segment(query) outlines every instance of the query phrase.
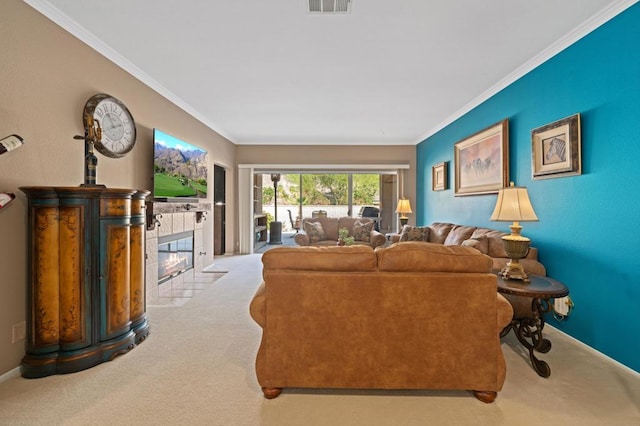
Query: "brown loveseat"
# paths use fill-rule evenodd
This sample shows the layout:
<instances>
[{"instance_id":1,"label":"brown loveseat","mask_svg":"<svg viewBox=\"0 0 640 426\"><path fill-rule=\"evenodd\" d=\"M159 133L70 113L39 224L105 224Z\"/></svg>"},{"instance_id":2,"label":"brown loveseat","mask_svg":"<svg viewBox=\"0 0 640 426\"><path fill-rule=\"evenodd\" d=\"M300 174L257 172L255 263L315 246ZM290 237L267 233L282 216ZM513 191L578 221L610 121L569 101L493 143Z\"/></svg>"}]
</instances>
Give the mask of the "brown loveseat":
<instances>
[{"instance_id":1,"label":"brown loveseat","mask_svg":"<svg viewBox=\"0 0 640 426\"><path fill-rule=\"evenodd\" d=\"M440 223L436 222L429 226L419 227L405 226L400 234L391 236L391 243L402 241L422 241L446 245L462 245L475 248L493 259L493 270L501 270L509 260L505 251L501 237L508 234L507 233L487 228L459 225L448 223ZM519 261L528 273L545 276L546 270L544 265L538 261L538 252L535 247L531 247L527 256Z\"/></svg>"},{"instance_id":2,"label":"brown loveseat","mask_svg":"<svg viewBox=\"0 0 640 426\"><path fill-rule=\"evenodd\" d=\"M512 307L497 291L497 277L489 272L493 264L490 258L471 248L409 242L374 250L367 246L323 247L277 247L262 255L264 281L250 304L251 317L264 329L256 360L257 379L267 399L277 397L283 388L440 389L472 390L477 398L492 403L505 382L506 366L500 344L499 333L512 320Z\"/></svg>"},{"instance_id":3,"label":"brown loveseat","mask_svg":"<svg viewBox=\"0 0 640 426\"><path fill-rule=\"evenodd\" d=\"M305 233L299 233L295 235L294 240L299 246L336 246L338 238L338 230L345 227L349 232L349 236L355 236L354 245L366 245L374 248L384 245L386 241L386 237L382 234L374 229L375 221L369 218L360 218L344 217L338 218L319 217L315 218L304 218L302 222L302 229Z\"/></svg>"}]
</instances>

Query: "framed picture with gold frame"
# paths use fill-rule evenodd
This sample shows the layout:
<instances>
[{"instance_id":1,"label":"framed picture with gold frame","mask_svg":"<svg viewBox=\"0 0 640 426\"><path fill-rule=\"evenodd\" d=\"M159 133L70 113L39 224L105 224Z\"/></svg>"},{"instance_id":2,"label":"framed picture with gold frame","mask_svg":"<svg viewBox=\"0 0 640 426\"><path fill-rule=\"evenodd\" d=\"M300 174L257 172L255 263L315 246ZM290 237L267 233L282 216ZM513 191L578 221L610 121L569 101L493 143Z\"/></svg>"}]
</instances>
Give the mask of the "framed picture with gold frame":
<instances>
[{"instance_id":1,"label":"framed picture with gold frame","mask_svg":"<svg viewBox=\"0 0 640 426\"><path fill-rule=\"evenodd\" d=\"M454 148L455 170L455 188L454 195L459 196L497 193L499 189L507 186L509 178L508 169L508 119L504 119L455 144Z\"/></svg>"},{"instance_id":2,"label":"framed picture with gold frame","mask_svg":"<svg viewBox=\"0 0 640 426\"><path fill-rule=\"evenodd\" d=\"M446 161L441 163L437 164L432 167L432 190L436 191L447 190L447 165Z\"/></svg>"},{"instance_id":3,"label":"framed picture with gold frame","mask_svg":"<svg viewBox=\"0 0 640 426\"><path fill-rule=\"evenodd\" d=\"M581 147L580 114L576 114L537 128L531 131L532 143L532 179L543 179L578 175L582 174L581 161Z\"/></svg>"}]
</instances>

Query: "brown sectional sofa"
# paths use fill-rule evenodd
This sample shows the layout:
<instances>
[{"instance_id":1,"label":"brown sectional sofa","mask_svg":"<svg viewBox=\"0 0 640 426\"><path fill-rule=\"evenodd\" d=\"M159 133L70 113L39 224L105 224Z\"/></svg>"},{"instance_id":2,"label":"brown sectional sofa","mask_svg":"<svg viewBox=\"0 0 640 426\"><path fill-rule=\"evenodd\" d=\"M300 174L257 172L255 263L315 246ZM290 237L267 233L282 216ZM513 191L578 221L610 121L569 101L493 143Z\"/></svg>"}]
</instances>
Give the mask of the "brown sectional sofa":
<instances>
[{"instance_id":1,"label":"brown sectional sofa","mask_svg":"<svg viewBox=\"0 0 640 426\"><path fill-rule=\"evenodd\" d=\"M405 226L400 234L392 236L391 243L402 241L423 241L446 245L462 245L475 248L493 259L493 270L501 270L509 260L503 246L501 238L508 233L486 228L435 222L429 226L421 227ZM546 270L544 265L538 261L538 252L535 247L531 247L526 258L519 260L528 273L537 275L546 276Z\"/></svg>"},{"instance_id":2,"label":"brown sectional sofa","mask_svg":"<svg viewBox=\"0 0 640 426\"><path fill-rule=\"evenodd\" d=\"M299 246L336 246L338 238L338 230L342 228L348 229L350 237L356 235L354 245L366 245L375 248L386 244L386 237L382 234L374 229L375 221L369 218L361 218L343 217L339 218L319 217L317 218L304 218L302 222L302 229L305 233L299 233L295 235L294 240ZM314 240L314 235L309 231L311 226L318 224L325 235L318 240ZM359 224L366 224L369 229L366 233L360 233L356 228Z\"/></svg>"},{"instance_id":3,"label":"brown sectional sofa","mask_svg":"<svg viewBox=\"0 0 640 426\"><path fill-rule=\"evenodd\" d=\"M445 389L472 390L477 398L492 403L505 382L506 366L500 344L499 333L512 320L512 307L497 291L497 278L491 273L492 263L490 258L468 247L408 242L374 250L368 246L324 247L277 247L262 255L264 280L250 304L251 317L264 329L256 360L257 379L267 399L277 397L283 388L420 389Z\"/></svg>"}]
</instances>

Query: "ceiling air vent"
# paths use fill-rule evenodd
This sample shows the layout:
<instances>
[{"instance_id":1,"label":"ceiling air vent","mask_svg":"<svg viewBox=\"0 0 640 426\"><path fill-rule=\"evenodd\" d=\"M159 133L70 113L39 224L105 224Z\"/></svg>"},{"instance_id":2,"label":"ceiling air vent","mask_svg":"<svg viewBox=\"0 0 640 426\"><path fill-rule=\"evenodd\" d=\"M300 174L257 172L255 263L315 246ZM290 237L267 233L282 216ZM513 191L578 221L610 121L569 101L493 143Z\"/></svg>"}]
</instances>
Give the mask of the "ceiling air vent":
<instances>
[{"instance_id":1,"label":"ceiling air vent","mask_svg":"<svg viewBox=\"0 0 640 426\"><path fill-rule=\"evenodd\" d=\"M335 14L336 13L350 13L350 8L351 0L309 0L309 12L312 13Z\"/></svg>"}]
</instances>

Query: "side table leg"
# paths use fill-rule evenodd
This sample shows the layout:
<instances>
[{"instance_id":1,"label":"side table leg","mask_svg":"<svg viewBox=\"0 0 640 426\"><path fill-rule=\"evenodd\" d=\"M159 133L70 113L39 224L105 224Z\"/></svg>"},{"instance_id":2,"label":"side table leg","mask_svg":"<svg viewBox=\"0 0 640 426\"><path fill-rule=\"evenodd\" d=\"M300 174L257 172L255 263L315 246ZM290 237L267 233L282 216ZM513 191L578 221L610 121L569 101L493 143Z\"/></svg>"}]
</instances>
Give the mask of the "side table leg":
<instances>
[{"instance_id":1,"label":"side table leg","mask_svg":"<svg viewBox=\"0 0 640 426\"><path fill-rule=\"evenodd\" d=\"M534 351L545 353L549 352L551 348L551 342L547 339L543 338L542 331L544 327L544 320L541 314L549 307L549 301L544 301L545 306L541 303L540 299L533 299L532 304L532 310L533 318L522 318L514 320L513 326L517 337L521 344L529 350L529 357L533 368L540 376L545 378L549 377L551 372L548 364L544 361L540 360L535 356Z\"/></svg>"}]
</instances>

